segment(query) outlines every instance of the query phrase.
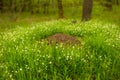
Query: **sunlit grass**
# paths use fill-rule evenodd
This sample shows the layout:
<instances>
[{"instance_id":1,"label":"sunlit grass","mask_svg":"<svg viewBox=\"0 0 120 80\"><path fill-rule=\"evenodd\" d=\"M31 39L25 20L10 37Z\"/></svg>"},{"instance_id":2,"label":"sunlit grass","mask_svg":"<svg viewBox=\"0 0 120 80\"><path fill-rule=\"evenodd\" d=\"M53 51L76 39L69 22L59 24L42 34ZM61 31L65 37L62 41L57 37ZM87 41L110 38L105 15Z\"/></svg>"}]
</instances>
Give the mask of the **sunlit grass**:
<instances>
[{"instance_id":1,"label":"sunlit grass","mask_svg":"<svg viewBox=\"0 0 120 80\"><path fill-rule=\"evenodd\" d=\"M119 26L118 26L114 24L103 22L98 20L94 20L87 22L80 22L79 20L77 24L73 24L70 20L54 20L56 21L51 21L38 23L27 25L14 25L17 27L6 31L0 32L0 80L87 80L95 80L93 79L100 80L115 80L120 79L120 57L120 35ZM63 33L75 36L79 39L80 37L81 45L82 46L71 46L67 47L62 45L62 44L55 46L54 44L52 45L48 45L44 40L44 38L56 33Z\"/></svg>"}]
</instances>

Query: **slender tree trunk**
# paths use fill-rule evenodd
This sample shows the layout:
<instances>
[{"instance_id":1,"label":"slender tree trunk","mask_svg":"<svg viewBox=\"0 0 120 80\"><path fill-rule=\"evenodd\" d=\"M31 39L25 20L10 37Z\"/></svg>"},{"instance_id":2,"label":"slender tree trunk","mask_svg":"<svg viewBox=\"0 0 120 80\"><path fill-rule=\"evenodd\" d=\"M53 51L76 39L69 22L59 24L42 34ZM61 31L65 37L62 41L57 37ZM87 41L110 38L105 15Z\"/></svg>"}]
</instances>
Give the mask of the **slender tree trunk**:
<instances>
[{"instance_id":1,"label":"slender tree trunk","mask_svg":"<svg viewBox=\"0 0 120 80\"><path fill-rule=\"evenodd\" d=\"M58 10L59 18L64 18L63 8L62 1L63 0L58 0Z\"/></svg>"},{"instance_id":2,"label":"slender tree trunk","mask_svg":"<svg viewBox=\"0 0 120 80\"><path fill-rule=\"evenodd\" d=\"M106 0L105 6L109 12L110 11L112 10L112 0Z\"/></svg>"},{"instance_id":3,"label":"slender tree trunk","mask_svg":"<svg viewBox=\"0 0 120 80\"><path fill-rule=\"evenodd\" d=\"M119 5L119 0L116 0L116 4Z\"/></svg>"},{"instance_id":4,"label":"slender tree trunk","mask_svg":"<svg viewBox=\"0 0 120 80\"><path fill-rule=\"evenodd\" d=\"M29 0L28 3L28 12L29 10L32 15L34 13L33 8L34 0Z\"/></svg>"},{"instance_id":5,"label":"slender tree trunk","mask_svg":"<svg viewBox=\"0 0 120 80\"><path fill-rule=\"evenodd\" d=\"M4 4L3 0L1 0L0 3L0 12L3 12Z\"/></svg>"},{"instance_id":6,"label":"slender tree trunk","mask_svg":"<svg viewBox=\"0 0 120 80\"><path fill-rule=\"evenodd\" d=\"M82 21L87 21L91 19L92 10L93 4L93 0L84 0L83 5L83 10L82 17Z\"/></svg>"},{"instance_id":7,"label":"slender tree trunk","mask_svg":"<svg viewBox=\"0 0 120 80\"><path fill-rule=\"evenodd\" d=\"M24 12L25 10L25 0L20 0L21 12Z\"/></svg>"},{"instance_id":8,"label":"slender tree trunk","mask_svg":"<svg viewBox=\"0 0 120 80\"><path fill-rule=\"evenodd\" d=\"M54 14L55 12L55 0L52 0L52 11L53 9L52 13Z\"/></svg>"},{"instance_id":9,"label":"slender tree trunk","mask_svg":"<svg viewBox=\"0 0 120 80\"><path fill-rule=\"evenodd\" d=\"M54 0L52 0L52 8L56 7L55 6L55 4Z\"/></svg>"}]
</instances>

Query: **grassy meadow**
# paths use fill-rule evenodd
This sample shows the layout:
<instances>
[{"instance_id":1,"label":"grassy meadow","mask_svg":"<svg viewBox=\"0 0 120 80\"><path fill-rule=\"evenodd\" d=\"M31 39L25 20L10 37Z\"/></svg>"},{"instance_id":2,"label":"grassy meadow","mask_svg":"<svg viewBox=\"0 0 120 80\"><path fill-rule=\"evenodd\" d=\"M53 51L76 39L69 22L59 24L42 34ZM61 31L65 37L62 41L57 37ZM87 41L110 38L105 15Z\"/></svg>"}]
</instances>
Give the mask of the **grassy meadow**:
<instances>
[{"instance_id":1,"label":"grassy meadow","mask_svg":"<svg viewBox=\"0 0 120 80\"><path fill-rule=\"evenodd\" d=\"M71 23L71 19L67 19L69 20L57 20L45 22L36 23L29 25L15 25L16 28L12 28L12 29L6 31L0 32L0 80L95 80L93 79L100 80L119 80L120 78L120 47L120 29L117 25L97 20L92 20L88 22L80 22L75 24ZM49 36L56 33L62 33L72 35L79 39L82 45L78 46L70 46L66 47L62 44L55 46L54 44L52 45L48 45L45 41L44 39Z\"/></svg>"},{"instance_id":2,"label":"grassy meadow","mask_svg":"<svg viewBox=\"0 0 120 80\"><path fill-rule=\"evenodd\" d=\"M37 15L39 14L33 15L29 15L31 14L26 15L27 13L20 14L20 15L16 21L13 21L14 17L10 18L4 14L0 14L0 69L0 80L120 80L120 21L120 12L119 10L120 6L113 6L113 11L109 12L110 11L105 11L103 7L99 6L96 4L93 10L92 16L92 20L91 21L83 22L80 21L81 17L81 13L82 9L80 5L79 10L78 12L72 11L76 13L76 14L68 12L73 10L65 9L64 7L64 9L66 18L61 20L57 20L57 13L54 15L49 14L48 16L44 15L40 16ZM49 46L45 40L47 37L57 33L61 33L73 36L79 40L81 44L72 46L73 45L65 46L62 43L58 45L53 44ZM73 19L77 21L77 23L72 23Z\"/></svg>"}]
</instances>

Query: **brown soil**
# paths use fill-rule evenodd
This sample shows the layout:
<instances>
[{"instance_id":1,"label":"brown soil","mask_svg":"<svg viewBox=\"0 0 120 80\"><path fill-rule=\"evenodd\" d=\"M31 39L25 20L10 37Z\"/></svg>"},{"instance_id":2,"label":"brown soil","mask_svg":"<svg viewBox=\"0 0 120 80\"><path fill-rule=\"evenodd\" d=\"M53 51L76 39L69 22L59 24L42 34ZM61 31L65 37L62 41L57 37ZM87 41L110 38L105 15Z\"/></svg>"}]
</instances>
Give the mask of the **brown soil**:
<instances>
[{"instance_id":1,"label":"brown soil","mask_svg":"<svg viewBox=\"0 0 120 80\"><path fill-rule=\"evenodd\" d=\"M57 44L62 43L66 45L68 45L72 44L73 45L80 44L80 41L76 38L72 36L60 33L56 33L58 34L55 34L51 36L50 36L47 38L46 39L48 42L48 44Z\"/></svg>"}]
</instances>

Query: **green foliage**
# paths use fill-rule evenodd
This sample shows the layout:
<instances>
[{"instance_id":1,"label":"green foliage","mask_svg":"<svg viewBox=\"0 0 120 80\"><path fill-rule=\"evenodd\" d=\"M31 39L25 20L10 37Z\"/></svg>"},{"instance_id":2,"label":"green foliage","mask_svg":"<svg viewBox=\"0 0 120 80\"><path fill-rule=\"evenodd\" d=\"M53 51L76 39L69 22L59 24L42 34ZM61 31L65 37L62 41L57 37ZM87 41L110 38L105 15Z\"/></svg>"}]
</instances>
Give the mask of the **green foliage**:
<instances>
[{"instance_id":1,"label":"green foliage","mask_svg":"<svg viewBox=\"0 0 120 80\"><path fill-rule=\"evenodd\" d=\"M80 23L75 24L71 23L71 20L57 20L55 21L37 23L29 25L18 24L17 23L16 28L9 29L11 30L7 31L0 32L0 80L87 80L94 80L92 79L101 80L114 80L112 79L119 80L120 78L120 57L120 53L119 55L120 49L120 31L119 26L110 23L104 22L102 22L98 20L93 20L88 22ZM43 39L55 33L63 33L73 35L77 37L81 40L81 45L79 46L71 46L66 47L61 44L56 46L54 44L52 45L47 45L46 41Z\"/></svg>"}]
</instances>

